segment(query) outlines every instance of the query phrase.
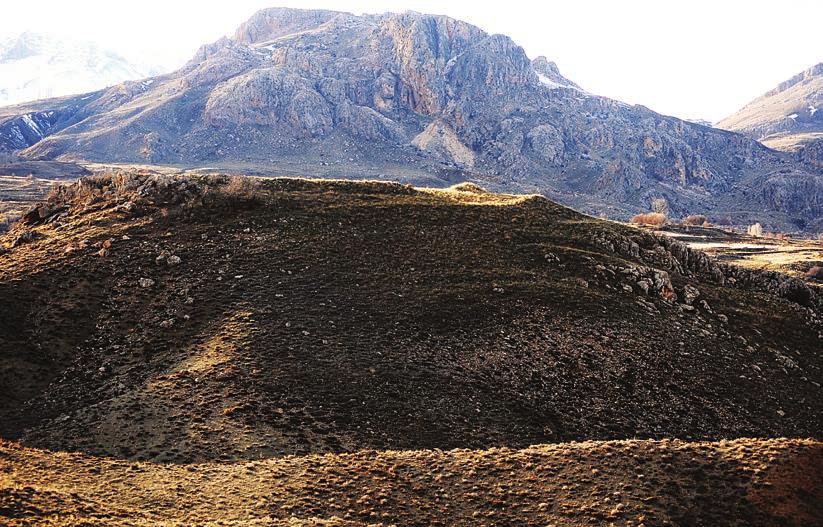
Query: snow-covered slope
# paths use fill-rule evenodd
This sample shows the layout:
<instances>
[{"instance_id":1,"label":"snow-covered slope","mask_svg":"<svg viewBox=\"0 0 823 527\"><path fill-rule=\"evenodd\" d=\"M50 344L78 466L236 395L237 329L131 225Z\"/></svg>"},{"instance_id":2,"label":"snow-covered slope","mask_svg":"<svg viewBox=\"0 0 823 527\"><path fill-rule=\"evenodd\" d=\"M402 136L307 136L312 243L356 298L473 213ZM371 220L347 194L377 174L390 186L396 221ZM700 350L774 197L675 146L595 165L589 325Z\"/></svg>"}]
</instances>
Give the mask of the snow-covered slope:
<instances>
[{"instance_id":1,"label":"snow-covered slope","mask_svg":"<svg viewBox=\"0 0 823 527\"><path fill-rule=\"evenodd\" d=\"M0 40L0 106L27 101L88 92L119 83L125 80L137 79L159 73L154 69L134 65L119 55L89 42L74 41L42 34L27 32L18 36Z\"/></svg>"}]
</instances>

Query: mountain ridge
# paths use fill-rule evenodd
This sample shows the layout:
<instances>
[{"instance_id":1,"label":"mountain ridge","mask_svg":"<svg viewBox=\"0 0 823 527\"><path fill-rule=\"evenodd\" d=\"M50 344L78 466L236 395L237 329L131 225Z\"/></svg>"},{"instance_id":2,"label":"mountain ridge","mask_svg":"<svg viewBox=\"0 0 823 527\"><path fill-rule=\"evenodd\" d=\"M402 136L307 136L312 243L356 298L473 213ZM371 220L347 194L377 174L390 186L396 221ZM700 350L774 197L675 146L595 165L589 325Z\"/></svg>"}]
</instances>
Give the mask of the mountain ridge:
<instances>
[{"instance_id":1,"label":"mountain ridge","mask_svg":"<svg viewBox=\"0 0 823 527\"><path fill-rule=\"evenodd\" d=\"M823 168L823 61L788 79L749 103L734 114L720 121L716 126L745 134L770 147L790 153L800 162L817 169Z\"/></svg>"},{"instance_id":2,"label":"mountain ridge","mask_svg":"<svg viewBox=\"0 0 823 527\"><path fill-rule=\"evenodd\" d=\"M540 192L586 212L624 218L649 208L653 199L666 198L671 214L707 213L715 220L743 224L755 221L786 230L823 228L823 176L818 170L742 136L700 126L585 92L560 74L555 65L542 57L531 60L508 36L488 34L470 24L442 16L408 13L358 16L340 12L275 8L258 12L238 28L234 38L224 38L202 47L182 70L152 80L152 85L126 84L86 96L0 110L0 146L30 158L221 167L246 172L251 168L272 174L299 173L342 178L353 173L440 187L468 179L498 191ZM38 124L34 131L25 118Z\"/></svg>"}]
</instances>

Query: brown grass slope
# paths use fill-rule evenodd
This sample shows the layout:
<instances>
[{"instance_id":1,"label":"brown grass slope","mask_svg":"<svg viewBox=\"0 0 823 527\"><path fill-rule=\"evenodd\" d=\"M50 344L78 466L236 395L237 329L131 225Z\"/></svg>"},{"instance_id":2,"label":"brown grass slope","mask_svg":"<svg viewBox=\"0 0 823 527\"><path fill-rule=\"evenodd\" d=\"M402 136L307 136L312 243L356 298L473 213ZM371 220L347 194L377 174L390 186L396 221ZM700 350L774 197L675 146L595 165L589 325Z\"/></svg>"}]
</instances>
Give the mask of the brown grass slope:
<instances>
[{"instance_id":1,"label":"brown grass slope","mask_svg":"<svg viewBox=\"0 0 823 527\"><path fill-rule=\"evenodd\" d=\"M283 179L263 181L128 175L87 179L56 196L1 239L7 250L0 259L0 433L29 446L143 460L182 462L249 459L282 455L384 449L524 447L530 444L585 439L656 438L817 437L821 436L821 333L819 299L803 285L778 276L720 268L668 241L636 230L584 216L540 198L489 194L470 188L434 192L399 185ZM686 305L690 285L700 293Z\"/></svg>"},{"instance_id":2,"label":"brown grass slope","mask_svg":"<svg viewBox=\"0 0 823 527\"><path fill-rule=\"evenodd\" d=\"M299 456L253 461L183 465L134 462L31 449L0 441L0 521L9 526L54 525L163 525L380 526L527 525L587 526L598 525L760 526L789 525L814 527L823 516L821 473L823 469L823 444L814 441L777 439L689 443L675 440L591 442L534 446L524 449L389 451Z\"/></svg>"}]
</instances>

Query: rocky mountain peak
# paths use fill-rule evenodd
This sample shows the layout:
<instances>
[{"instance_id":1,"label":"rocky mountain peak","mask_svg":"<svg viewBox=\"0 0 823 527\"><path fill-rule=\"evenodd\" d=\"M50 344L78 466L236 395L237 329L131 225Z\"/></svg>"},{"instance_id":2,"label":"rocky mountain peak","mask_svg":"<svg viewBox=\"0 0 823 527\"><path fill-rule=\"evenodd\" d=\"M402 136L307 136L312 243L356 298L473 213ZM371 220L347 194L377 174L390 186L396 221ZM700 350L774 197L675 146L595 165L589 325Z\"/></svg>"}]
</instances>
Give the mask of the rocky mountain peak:
<instances>
[{"instance_id":1,"label":"rocky mountain peak","mask_svg":"<svg viewBox=\"0 0 823 527\"><path fill-rule=\"evenodd\" d=\"M246 44L254 44L276 39L283 36L316 28L343 13L327 10L316 10L276 7L261 10L256 13L244 23L239 26L234 35L234 40L239 43Z\"/></svg>"},{"instance_id":2,"label":"rocky mountain peak","mask_svg":"<svg viewBox=\"0 0 823 527\"><path fill-rule=\"evenodd\" d=\"M544 56L539 56L532 61L531 65L542 83L550 86L555 83L559 87L570 87L580 89L578 85L563 76L560 72L555 62L549 60Z\"/></svg>"}]
</instances>

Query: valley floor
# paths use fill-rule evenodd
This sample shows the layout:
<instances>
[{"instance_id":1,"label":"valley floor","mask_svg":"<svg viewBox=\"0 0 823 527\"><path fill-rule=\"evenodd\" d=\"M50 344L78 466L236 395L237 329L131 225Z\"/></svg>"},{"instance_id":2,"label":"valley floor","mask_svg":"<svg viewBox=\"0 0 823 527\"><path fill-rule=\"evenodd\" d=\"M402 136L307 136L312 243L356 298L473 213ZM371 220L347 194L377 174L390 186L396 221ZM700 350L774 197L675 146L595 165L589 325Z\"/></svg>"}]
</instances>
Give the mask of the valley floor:
<instances>
[{"instance_id":1,"label":"valley floor","mask_svg":"<svg viewBox=\"0 0 823 527\"><path fill-rule=\"evenodd\" d=\"M422 525L634 525L816 525L823 516L820 473L823 469L823 442L797 439L740 439L720 442L646 441L636 440L538 445L523 449L380 451L286 457L230 463L173 464L132 461L26 448L14 442L0 442L0 520L6 525Z\"/></svg>"},{"instance_id":2,"label":"valley floor","mask_svg":"<svg viewBox=\"0 0 823 527\"><path fill-rule=\"evenodd\" d=\"M775 271L806 280L813 284L823 283L823 274L816 280L811 276L810 268L823 266L823 240L805 239L778 239L774 237L756 237L723 230L719 228L712 228L677 226L670 226L657 233L672 237L694 249L704 252L715 260L750 269Z\"/></svg>"}]
</instances>

